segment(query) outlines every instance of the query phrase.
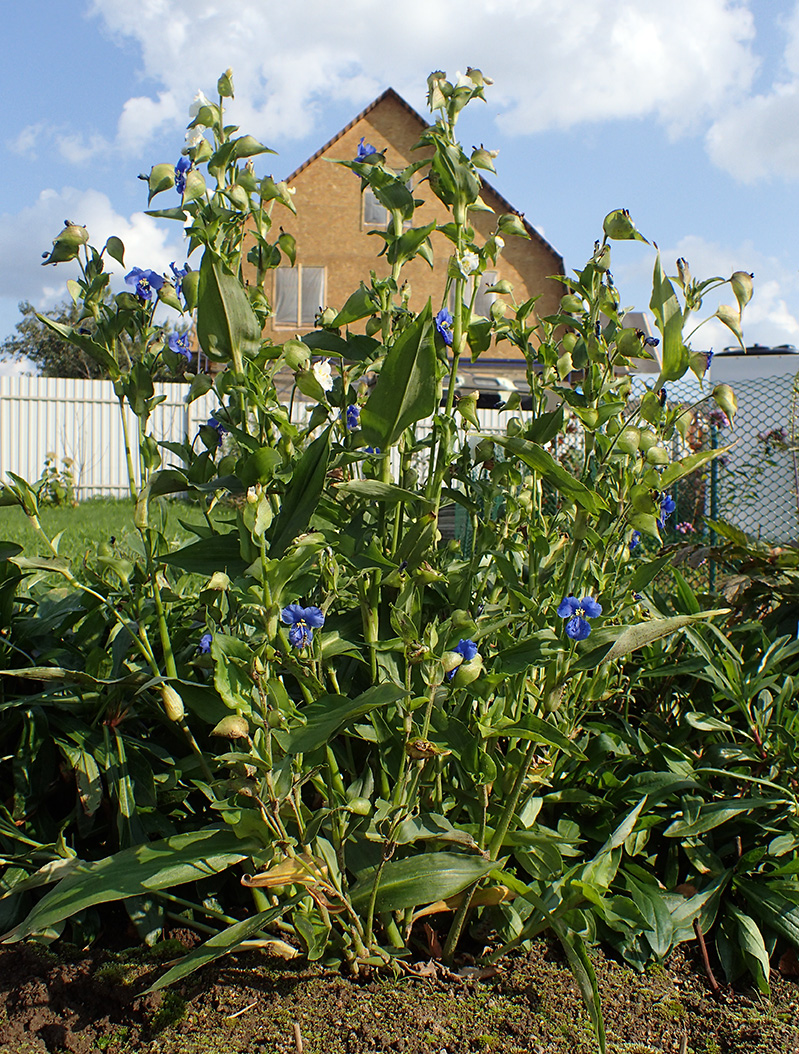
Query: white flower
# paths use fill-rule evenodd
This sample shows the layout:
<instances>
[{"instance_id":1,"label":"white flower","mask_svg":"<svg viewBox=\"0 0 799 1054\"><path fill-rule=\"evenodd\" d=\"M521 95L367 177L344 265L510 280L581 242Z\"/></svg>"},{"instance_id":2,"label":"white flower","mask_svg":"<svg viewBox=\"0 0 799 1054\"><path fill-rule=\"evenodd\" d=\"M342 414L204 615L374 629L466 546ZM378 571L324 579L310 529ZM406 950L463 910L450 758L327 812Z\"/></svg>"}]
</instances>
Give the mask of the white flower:
<instances>
[{"instance_id":1,"label":"white flower","mask_svg":"<svg viewBox=\"0 0 799 1054\"><path fill-rule=\"evenodd\" d=\"M477 254L470 251L466 251L460 256L458 264L461 273L467 278L472 274L476 272L479 266L479 258Z\"/></svg>"},{"instance_id":2,"label":"white flower","mask_svg":"<svg viewBox=\"0 0 799 1054\"><path fill-rule=\"evenodd\" d=\"M311 369L315 378L325 392L331 391L333 387L333 380L329 360L326 358L313 363Z\"/></svg>"},{"instance_id":3,"label":"white flower","mask_svg":"<svg viewBox=\"0 0 799 1054\"><path fill-rule=\"evenodd\" d=\"M199 145L202 141L204 137L202 128L200 127L188 128L185 134L184 152Z\"/></svg>"},{"instance_id":4,"label":"white flower","mask_svg":"<svg viewBox=\"0 0 799 1054\"><path fill-rule=\"evenodd\" d=\"M208 106L212 105L210 101L201 90L198 90L189 108L189 116L193 119L197 116L202 106Z\"/></svg>"},{"instance_id":5,"label":"white flower","mask_svg":"<svg viewBox=\"0 0 799 1054\"><path fill-rule=\"evenodd\" d=\"M500 252L505 247L505 243L503 238L498 235L494 235L494 241L497 248Z\"/></svg>"}]
</instances>

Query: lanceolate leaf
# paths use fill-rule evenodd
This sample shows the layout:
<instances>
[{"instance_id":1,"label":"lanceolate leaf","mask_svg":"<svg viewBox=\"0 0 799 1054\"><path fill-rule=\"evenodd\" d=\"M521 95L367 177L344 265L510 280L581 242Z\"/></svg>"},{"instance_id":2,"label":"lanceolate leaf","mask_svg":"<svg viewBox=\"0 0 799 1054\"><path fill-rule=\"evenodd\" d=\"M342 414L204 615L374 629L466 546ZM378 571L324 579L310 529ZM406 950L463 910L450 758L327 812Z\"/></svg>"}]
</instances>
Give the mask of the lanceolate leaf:
<instances>
[{"instance_id":1,"label":"lanceolate leaf","mask_svg":"<svg viewBox=\"0 0 799 1054\"><path fill-rule=\"evenodd\" d=\"M327 695L318 699L303 711L306 718L306 725L293 731L286 739L284 748L288 754L307 753L322 745L354 719L361 717L378 707L394 703L405 697L408 693L403 689L390 683L384 683L368 689L353 700L343 696Z\"/></svg>"},{"instance_id":2,"label":"lanceolate leaf","mask_svg":"<svg viewBox=\"0 0 799 1054\"><path fill-rule=\"evenodd\" d=\"M518 438L493 435L489 437L497 444L502 446L511 454L517 457L545 479L565 496L572 499L589 512L595 514L607 509L607 505L602 497L587 487L566 469L555 461L551 454L535 443Z\"/></svg>"},{"instance_id":3,"label":"lanceolate leaf","mask_svg":"<svg viewBox=\"0 0 799 1054\"><path fill-rule=\"evenodd\" d=\"M293 540L306 529L324 488L330 452L331 426L329 426L308 447L297 465L283 496L280 511L272 527L269 554L270 558L281 557Z\"/></svg>"},{"instance_id":4,"label":"lanceolate leaf","mask_svg":"<svg viewBox=\"0 0 799 1054\"><path fill-rule=\"evenodd\" d=\"M384 450L390 447L410 425L434 413L438 400L438 387L431 307L429 302L417 318L401 335L387 354L374 390L364 406L360 418L362 435L366 443Z\"/></svg>"},{"instance_id":5,"label":"lanceolate leaf","mask_svg":"<svg viewBox=\"0 0 799 1054\"><path fill-rule=\"evenodd\" d=\"M82 864L63 879L37 903L26 919L0 938L1 942L12 943L49 928L90 906L139 895L151 890L165 889L217 873L240 861L261 847L256 838L239 839L230 827L202 830L132 847L100 860Z\"/></svg>"},{"instance_id":6,"label":"lanceolate leaf","mask_svg":"<svg viewBox=\"0 0 799 1054\"><path fill-rule=\"evenodd\" d=\"M237 354L245 358L256 355L260 345L261 330L243 287L238 280L212 251L206 248L200 268L197 320L197 331L198 339L204 353L215 361L232 361Z\"/></svg>"},{"instance_id":7,"label":"lanceolate leaf","mask_svg":"<svg viewBox=\"0 0 799 1054\"><path fill-rule=\"evenodd\" d=\"M697 621L728 613L728 609L715 609L695 615L684 615L652 620L625 627L608 627L598 630L590 639L594 646L572 664L571 668L577 670L591 669L603 662L609 662L631 653L650 643L667 636Z\"/></svg>"},{"instance_id":8,"label":"lanceolate leaf","mask_svg":"<svg viewBox=\"0 0 799 1054\"><path fill-rule=\"evenodd\" d=\"M468 886L501 865L478 856L442 852L419 855L387 863L381 874L375 907L378 912L400 910L445 899L462 891ZM371 868L350 891L350 900L356 911L365 911L373 888L375 872Z\"/></svg>"},{"instance_id":9,"label":"lanceolate leaf","mask_svg":"<svg viewBox=\"0 0 799 1054\"><path fill-rule=\"evenodd\" d=\"M661 381L676 380L683 376L688 368L689 354L683 343L682 336L683 317L681 308L671 281L664 275L659 253L655 262L653 278L653 289L650 307L655 315L658 328L662 335L662 363L660 377Z\"/></svg>"},{"instance_id":10,"label":"lanceolate leaf","mask_svg":"<svg viewBox=\"0 0 799 1054\"><path fill-rule=\"evenodd\" d=\"M776 884L768 884L762 880L757 882L743 878L735 880L735 886L744 896L754 914L771 929L789 941L794 948L799 950L799 897L793 900L788 898L777 888Z\"/></svg>"},{"instance_id":11,"label":"lanceolate leaf","mask_svg":"<svg viewBox=\"0 0 799 1054\"><path fill-rule=\"evenodd\" d=\"M208 963L235 950L240 944L254 934L279 918L296 905L305 895L303 891L278 906L259 913L229 927L203 943L181 959L146 990L147 993L155 992L187 976Z\"/></svg>"}]
</instances>

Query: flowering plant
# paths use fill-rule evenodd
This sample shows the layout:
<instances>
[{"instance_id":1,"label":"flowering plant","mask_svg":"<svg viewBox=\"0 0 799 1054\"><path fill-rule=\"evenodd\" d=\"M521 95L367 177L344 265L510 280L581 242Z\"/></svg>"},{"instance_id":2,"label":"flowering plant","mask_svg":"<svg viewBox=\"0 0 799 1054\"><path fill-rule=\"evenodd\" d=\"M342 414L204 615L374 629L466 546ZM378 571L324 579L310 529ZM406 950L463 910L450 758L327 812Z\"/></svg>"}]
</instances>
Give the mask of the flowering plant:
<instances>
[{"instance_id":1,"label":"flowering plant","mask_svg":"<svg viewBox=\"0 0 799 1054\"><path fill-rule=\"evenodd\" d=\"M420 908L443 905L453 916L442 954L451 963L471 913L482 904L503 904L492 923L508 943L552 924L572 951L580 944L574 907L587 894L601 901L618 867L618 853L566 867L570 837L536 822L556 758L582 759L585 717L625 692L624 657L715 613L698 611L664 618L641 596L664 565L661 557L639 562L632 551L643 534L658 545L664 520L675 510L668 488L722 451L685 453L679 442L686 412L656 394L690 367L682 329L694 305L655 264L652 306L663 343L660 377L637 405L629 403L631 362L651 354L645 335L627 327L609 267L615 243L643 239L624 210L609 213L595 252L575 277L558 277L565 290L556 313L539 317L533 300L517 303L508 284L497 286L505 309L476 316L477 277L496 264L509 238L529 236L518 215L501 214L485 239L475 232L483 168L493 168L490 151L464 152L455 134L458 115L490 82L476 69L452 83L440 72L429 78L429 101L435 120L419 141L425 156L398 173L362 138L355 159L343 161L386 208L385 265L342 306L322 312L315 331L277 346L261 336L272 309L263 290L268 270L296 259L293 237L271 234L273 206L297 210L289 187L255 175L255 162L268 148L224 122L224 104L234 91L229 71L218 80L218 103L197 97L184 161L155 165L147 178L150 198L177 186L182 202L150 214L186 224L197 270L172 268L175 281L135 267L125 278L135 288L104 323L134 325L151 353L190 368L186 335L165 340L151 320L157 301L196 312L196 341L218 368L213 376L188 373L188 400L212 390L220 406L195 438L164 446L177 462L162 468L158 441L146 431L153 400L151 372L116 369L117 388L139 417L140 486L133 485L144 563L136 576L111 564L90 587L62 569L75 588L88 589L114 628L113 674L126 677L183 735L189 755L182 784L193 809L192 847L219 871L248 860L244 880L257 908L250 933L281 918L312 960L332 949L353 971L405 961ZM528 411L512 396L502 405L498 430L487 432L468 396L456 401L458 365L464 354L475 360L494 342L505 342L526 366ZM203 508L193 543L168 552L157 506L163 495L189 492ZM402 270L417 257L432 262L434 248L447 257L444 303L409 306ZM448 214L449 223L413 225L422 181ZM553 439L574 435L573 473L558 460ZM87 305L103 254L90 250L83 280ZM281 369L295 382L288 406L277 393ZM443 535L448 507L462 517L455 538ZM18 932L34 933L42 924L35 907ZM7 492L36 516L22 485ZM122 248L110 239L105 251L121 262ZM111 356L112 343L98 343L96 354ZM545 867L527 849L540 845ZM217 752L219 737L237 745Z\"/></svg>"}]
</instances>

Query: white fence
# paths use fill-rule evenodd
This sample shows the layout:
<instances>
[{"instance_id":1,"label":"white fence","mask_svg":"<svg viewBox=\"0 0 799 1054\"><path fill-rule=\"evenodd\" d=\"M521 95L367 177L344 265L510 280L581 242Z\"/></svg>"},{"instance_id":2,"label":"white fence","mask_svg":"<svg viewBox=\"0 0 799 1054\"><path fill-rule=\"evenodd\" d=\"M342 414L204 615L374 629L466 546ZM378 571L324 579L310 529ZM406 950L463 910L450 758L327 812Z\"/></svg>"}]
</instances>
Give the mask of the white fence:
<instances>
[{"instance_id":1,"label":"white fence","mask_svg":"<svg viewBox=\"0 0 799 1054\"><path fill-rule=\"evenodd\" d=\"M0 376L0 480L5 480L11 471L32 483L40 478L46 457L53 453L60 468L64 458L71 458L77 497L83 499L95 496L127 496L129 490L119 403L110 381L18 376ZM148 430L159 440L182 442L186 435L193 437L218 404L212 392L187 406L185 399L188 389L185 384L155 384L156 394L166 394L166 400L155 408ZM126 419L134 455L137 447L136 417L126 409ZM171 464L175 459L165 451L164 464ZM138 457L134 456L134 466L138 472Z\"/></svg>"},{"instance_id":2,"label":"white fence","mask_svg":"<svg viewBox=\"0 0 799 1054\"><path fill-rule=\"evenodd\" d=\"M0 483L12 472L31 482L40 479L47 455L54 455L60 469L64 458L71 458L76 495L80 500L97 496L128 496L129 490L119 403L110 381L14 376L0 376ZM166 395L166 399L156 407L150 419L148 430L158 441L183 442L187 435L192 441L218 404L213 391L190 404L185 403L188 385L175 383L155 384L156 393ZM480 408L477 412L481 432L504 433L509 414ZM132 450L137 450L137 421L131 410L125 409ZM307 420L310 404L294 401L295 423L302 424ZM566 437L565 446L579 448L581 436L577 434ZM163 467L177 464L178 458L163 450ZM417 426L420 435L431 428L432 422L428 419ZM138 477L138 457L134 455L134 467ZM515 411L523 419L530 415Z\"/></svg>"}]
</instances>

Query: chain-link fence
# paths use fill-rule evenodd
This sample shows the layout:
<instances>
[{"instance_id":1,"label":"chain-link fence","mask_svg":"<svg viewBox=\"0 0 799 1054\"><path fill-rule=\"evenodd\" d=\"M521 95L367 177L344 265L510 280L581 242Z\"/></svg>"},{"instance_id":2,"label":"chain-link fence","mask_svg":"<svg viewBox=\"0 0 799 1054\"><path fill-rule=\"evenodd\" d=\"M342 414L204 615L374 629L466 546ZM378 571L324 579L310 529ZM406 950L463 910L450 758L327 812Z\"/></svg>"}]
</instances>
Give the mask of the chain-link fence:
<instances>
[{"instance_id":1,"label":"chain-link fence","mask_svg":"<svg viewBox=\"0 0 799 1054\"><path fill-rule=\"evenodd\" d=\"M710 449L724 450L716 459L668 489L677 506L662 533L666 544L683 541L688 545L714 544L717 540L706 520L723 519L757 540L783 545L799 543L799 378L788 375L732 382L739 408L732 423L712 399L712 383L691 378L667 386L668 405L681 404L691 411L691 423L683 436L674 433L672 455L675 459ZM567 428L548 449L567 468L575 470L584 452L582 429L576 417L570 417ZM714 588L716 567L708 560L694 568L690 562L679 565L695 589ZM454 521L449 529L468 545L468 517L459 506L450 510ZM505 430L505 417L488 411L481 418L481 434ZM630 411L648 388L643 378L635 378L630 399ZM553 512L558 498L553 490L549 496ZM518 414L524 423L528 415Z\"/></svg>"}]
</instances>

